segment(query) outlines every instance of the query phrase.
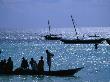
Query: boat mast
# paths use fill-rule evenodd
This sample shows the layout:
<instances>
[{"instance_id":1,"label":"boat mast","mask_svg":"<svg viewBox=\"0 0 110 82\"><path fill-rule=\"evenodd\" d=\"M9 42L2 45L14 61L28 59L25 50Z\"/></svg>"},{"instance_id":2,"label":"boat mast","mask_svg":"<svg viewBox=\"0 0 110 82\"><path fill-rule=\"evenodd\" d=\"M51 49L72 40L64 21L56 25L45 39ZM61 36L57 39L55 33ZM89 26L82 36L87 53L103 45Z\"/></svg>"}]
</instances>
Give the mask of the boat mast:
<instances>
[{"instance_id":1,"label":"boat mast","mask_svg":"<svg viewBox=\"0 0 110 82\"><path fill-rule=\"evenodd\" d=\"M71 17L72 21L75 31L75 35L77 36L77 40L78 38L77 34L78 36L78 34L76 30L75 23L74 19L73 18L71 14Z\"/></svg>"},{"instance_id":2,"label":"boat mast","mask_svg":"<svg viewBox=\"0 0 110 82\"><path fill-rule=\"evenodd\" d=\"M49 31L49 35L51 35L50 30L50 21L48 19L48 25Z\"/></svg>"}]
</instances>

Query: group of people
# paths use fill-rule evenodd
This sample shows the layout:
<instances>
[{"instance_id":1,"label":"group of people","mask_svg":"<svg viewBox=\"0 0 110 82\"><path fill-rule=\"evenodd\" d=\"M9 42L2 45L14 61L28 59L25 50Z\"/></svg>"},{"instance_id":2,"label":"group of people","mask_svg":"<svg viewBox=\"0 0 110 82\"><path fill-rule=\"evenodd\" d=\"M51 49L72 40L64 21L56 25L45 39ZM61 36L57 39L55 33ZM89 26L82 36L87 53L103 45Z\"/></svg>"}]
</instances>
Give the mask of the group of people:
<instances>
[{"instance_id":1,"label":"group of people","mask_svg":"<svg viewBox=\"0 0 110 82\"><path fill-rule=\"evenodd\" d=\"M10 56L7 60L5 59L0 61L0 73L11 73L13 70L13 62Z\"/></svg>"},{"instance_id":2,"label":"group of people","mask_svg":"<svg viewBox=\"0 0 110 82\"><path fill-rule=\"evenodd\" d=\"M30 63L32 71L36 73L36 72L40 73L40 74L44 72L44 62L43 57L42 55L39 61L37 65L37 63L32 57L31 59L28 65L28 62L23 56L21 64L21 68L25 70L25 69L29 69L29 65Z\"/></svg>"},{"instance_id":3,"label":"group of people","mask_svg":"<svg viewBox=\"0 0 110 82\"><path fill-rule=\"evenodd\" d=\"M31 68L33 72L37 72L41 74L42 73L44 72L44 62L43 57L42 55L38 63L33 59L35 58L31 58L31 59L28 63L28 60L23 57L22 59L20 68L25 69L29 69L29 63L31 66ZM11 73L13 70L13 62L10 56L7 61L6 59L0 61L0 73ZM47 63L49 67L49 71L52 71L50 70L51 68L51 59L54 55L47 50L46 49L47 59Z\"/></svg>"}]
</instances>

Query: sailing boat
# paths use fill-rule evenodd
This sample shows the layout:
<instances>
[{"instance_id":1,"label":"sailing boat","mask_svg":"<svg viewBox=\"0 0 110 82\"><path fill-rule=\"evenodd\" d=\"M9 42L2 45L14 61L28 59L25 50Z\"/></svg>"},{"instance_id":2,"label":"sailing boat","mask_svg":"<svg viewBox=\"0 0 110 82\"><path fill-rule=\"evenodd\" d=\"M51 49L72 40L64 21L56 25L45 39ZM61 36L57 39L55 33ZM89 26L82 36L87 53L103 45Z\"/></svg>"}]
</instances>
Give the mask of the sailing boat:
<instances>
[{"instance_id":1,"label":"sailing boat","mask_svg":"<svg viewBox=\"0 0 110 82\"><path fill-rule=\"evenodd\" d=\"M48 19L48 22L49 34L44 36L46 40L59 40L63 37L53 34L50 33L50 29L51 25L50 27L50 21Z\"/></svg>"},{"instance_id":2,"label":"sailing boat","mask_svg":"<svg viewBox=\"0 0 110 82\"><path fill-rule=\"evenodd\" d=\"M71 14L71 17L74 28L76 37L76 39L61 39L62 42L66 44L98 44L102 42L102 41L101 37L100 39L79 39L77 31L75 26L75 22L72 16Z\"/></svg>"}]
</instances>

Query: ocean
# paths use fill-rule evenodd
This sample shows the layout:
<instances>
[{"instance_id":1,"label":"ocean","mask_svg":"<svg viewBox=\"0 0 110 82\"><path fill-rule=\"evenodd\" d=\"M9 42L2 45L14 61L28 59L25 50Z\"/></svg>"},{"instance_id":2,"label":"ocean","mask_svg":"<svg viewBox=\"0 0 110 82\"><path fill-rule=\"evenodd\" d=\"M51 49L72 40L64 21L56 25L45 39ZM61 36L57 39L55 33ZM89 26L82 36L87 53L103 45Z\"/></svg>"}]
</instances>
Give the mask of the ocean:
<instances>
[{"instance_id":1,"label":"ocean","mask_svg":"<svg viewBox=\"0 0 110 82\"><path fill-rule=\"evenodd\" d=\"M44 69L48 71L48 67L46 61L46 54L45 50L47 49L53 53L54 55L54 57L52 59L52 66L51 70L55 70L70 69L80 67L84 67L84 68L73 76L69 77L64 77L46 76L39 76L21 75L0 75L0 82L110 82L110 45L107 44L107 42L103 42L103 43L98 45L98 49L96 49L94 48L94 44L64 44L60 41L49 41L45 40L42 36L46 33L23 32L0 32L0 48L2 52L0 55L0 60L4 59L8 59L8 57L12 57L12 59L14 63L14 69L20 67L22 57L24 57L29 60L27 61L29 62L31 58L34 58L37 62L38 63L39 58L40 60L40 56L44 56ZM88 32L84 30L81 32L79 33L83 34L85 33L87 39L87 34L89 34L93 35L94 33L98 34L102 37L109 37L109 28L104 30L103 31L101 27L101 30L95 30L93 31L89 29ZM68 33L64 31L59 31L59 33L63 33L63 37L72 37L74 34L73 35L71 31L70 33L68 29Z\"/></svg>"}]
</instances>

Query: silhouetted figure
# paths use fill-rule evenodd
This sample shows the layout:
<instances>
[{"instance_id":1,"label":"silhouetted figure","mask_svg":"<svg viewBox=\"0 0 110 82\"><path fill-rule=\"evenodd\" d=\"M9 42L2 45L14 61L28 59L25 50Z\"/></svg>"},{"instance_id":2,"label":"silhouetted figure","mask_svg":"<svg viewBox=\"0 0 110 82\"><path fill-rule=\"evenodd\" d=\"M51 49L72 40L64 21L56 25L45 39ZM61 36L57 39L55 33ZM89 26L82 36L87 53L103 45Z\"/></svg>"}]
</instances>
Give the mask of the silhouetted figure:
<instances>
[{"instance_id":1,"label":"silhouetted figure","mask_svg":"<svg viewBox=\"0 0 110 82\"><path fill-rule=\"evenodd\" d=\"M41 58L38 63L38 74L43 74L44 72L44 61L42 55Z\"/></svg>"},{"instance_id":2,"label":"silhouetted figure","mask_svg":"<svg viewBox=\"0 0 110 82\"><path fill-rule=\"evenodd\" d=\"M0 55L2 51L1 50L0 48Z\"/></svg>"},{"instance_id":3,"label":"silhouetted figure","mask_svg":"<svg viewBox=\"0 0 110 82\"><path fill-rule=\"evenodd\" d=\"M6 62L6 59L2 60L0 62L0 72L1 74L5 74L9 73L8 68L8 66Z\"/></svg>"},{"instance_id":4,"label":"silhouetted figure","mask_svg":"<svg viewBox=\"0 0 110 82\"><path fill-rule=\"evenodd\" d=\"M95 44L95 49L99 48L98 47L98 44Z\"/></svg>"},{"instance_id":5,"label":"silhouetted figure","mask_svg":"<svg viewBox=\"0 0 110 82\"><path fill-rule=\"evenodd\" d=\"M31 67L33 71L37 71L37 63L36 62L32 57L30 62L31 66Z\"/></svg>"},{"instance_id":6,"label":"silhouetted figure","mask_svg":"<svg viewBox=\"0 0 110 82\"><path fill-rule=\"evenodd\" d=\"M51 68L51 58L55 55L51 53L47 50L46 49L47 57L47 63L49 67L49 72Z\"/></svg>"},{"instance_id":7,"label":"silhouetted figure","mask_svg":"<svg viewBox=\"0 0 110 82\"><path fill-rule=\"evenodd\" d=\"M9 72L12 72L13 70L13 62L10 56L7 61L7 65L8 65Z\"/></svg>"},{"instance_id":8,"label":"silhouetted figure","mask_svg":"<svg viewBox=\"0 0 110 82\"><path fill-rule=\"evenodd\" d=\"M0 62L0 72L2 75L3 71L3 65L4 63L2 59Z\"/></svg>"},{"instance_id":9,"label":"silhouetted figure","mask_svg":"<svg viewBox=\"0 0 110 82\"><path fill-rule=\"evenodd\" d=\"M21 64L21 68L25 69L29 68L28 62L23 56Z\"/></svg>"},{"instance_id":10,"label":"silhouetted figure","mask_svg":"<svg viewBox=\"0 0 110 82\"><path fill-rule=\"evenodd\" d=\"M4 59L3 62L3 73L7 74L8 72L9 74L8 64L7 66L6 59Z\"/></svg>"}]
</instances>

